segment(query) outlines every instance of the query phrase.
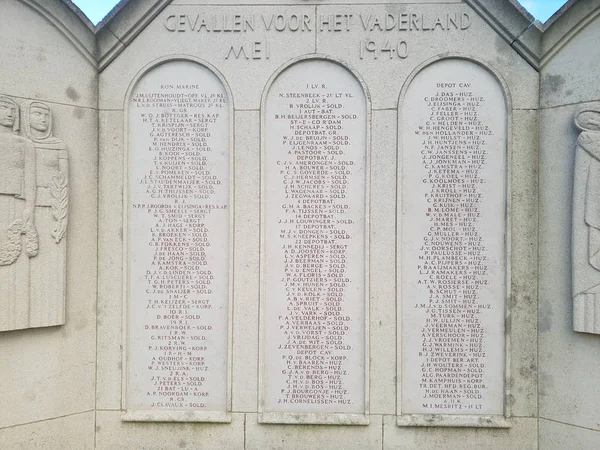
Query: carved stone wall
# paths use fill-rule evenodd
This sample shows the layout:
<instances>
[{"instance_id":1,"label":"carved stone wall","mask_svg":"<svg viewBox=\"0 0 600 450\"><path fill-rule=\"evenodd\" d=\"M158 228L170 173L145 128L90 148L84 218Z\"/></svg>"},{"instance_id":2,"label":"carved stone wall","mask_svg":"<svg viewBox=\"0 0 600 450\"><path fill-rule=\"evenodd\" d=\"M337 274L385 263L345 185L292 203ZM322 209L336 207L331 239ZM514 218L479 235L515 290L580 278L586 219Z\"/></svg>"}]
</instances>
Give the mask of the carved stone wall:
<instances>
[{"instance_id":1,"label":"carved stone wall","mask_svg":"<svg viewBox=\"0 0 600 450\"><path fill-rule=\"evenodd\" d=\"M0 448L66 448L81 449L93 447L96 365L96 349L98 118L97 109L98 87L94 32L62 1L4 0L0 6L0 340L0 401L5 407L0 408Z\"/></svg>"},{"instance_id":2,"label":"carved stone wall","mask_svg":"<svg viewBox=\"0 0 600 450\"><path fill-rule=\"evenodd\" d=\"M461 448L465 441L474 446L536 448L537 409L536 368L537 269L536 178L538 71L526 60L522 34L532 24L508 1L492 14L493 2L486 2L484 15L480 2L348 3L294 0L284 7L280 2L221 4L214 1L127 3L121 11L140 32L135 38L125 22L110 20L103 32L100 80L100 219L98 361L96 444L98 448L147 446L155 449L174 439L193 445L232 448ZM190 280L188 298L167 298L167 294L184 295L175 276L164 282L164 292L150 291L139 267L152 262L153 233L138 227L132 240L130 203L124 193L147 190L142 163L131 160L130 94L143 73L167 60L198 61L220 75L230 92L233 127L232 211L231 410L227 417L199 412L222 391L211 383L210 345L200 345L188 356L184 339L225 332L224 321L214 319L212 332L197 331L209 314L194 310L193 300L210 300L195 291ZM401 197L426 201L425 190L402 173L404 161L419 161L425 137L405 143L400 113L422 120L409 133L433 126L449 134L458 126L475 136L480 154L467 163L449 161L462 179L467 170L481 171L473 199L483 192L487 200L476 213L483 213L475 238L485 235L486 243L471 244L481 263L474 283L476 305L485 312L470 329L460 313L475 315L461 299L442 321L409 329L401 320L408 307L421 302L399 283L411 264L417 268L419 255L402 260L401 253L409 244L401 239L412 218L402 213ZM164 113L142 125L161 124L157 143L202 156L204 147L184 135L195 106L173 100L196 92L193 69L182 63L178 73L143 92L143 101L165 111L136 107L140 114ZM410 331L416 341L446 339L453 325L475 336L468 362L454 344L433 349L448 362L407 360L403 357L405 337ZM404 422L401 395L422 390L431 396L431 413ZM430 64L428 92L419 91L407 105L402 96L416 72ZM476 381L485 370L485 381L455 391L435 381L469 371ZM158 195L179 195L189 206L193 188L185 184L188 160L180 165L182 183L164 188ZM167 265L180 268L191 256L183 245L163 256ZM138 148L150 171L161 157L150 142ZM156 201L168 216L171 201L145 200L143 214L155 213ZM227 419L231 424L200 423L180 429L166 422L177 420L208 422ZM136 414L131 414L130 385L150 387L139 392ZM422 363L441 374L423 388ZM207 364L202 387L189 383L202 364ZM473 96L458 107L437 97ZM139 284L131 291L127 268L136 267ZM470 152L471 145L448 138L445 144ZM174 307L145 308L161 296ZM186 234L192 231L188 221L174 215L171 232L180 220ZM143 333L149 342L146 351L132 341ZM186 411L198 391L207 401ZM452 293L436 297L441 303L452 303ZM448 406L473 404L459 414ZM432 231L420 222L414 234ZM501 25L498 17L521 18ZM122 230L128 230L130 242L121 240ZM119 39L111 47L109 30ZM448 275L466 282L461 272ZM405 411L418 414L423 405Z\"/></svg>"},{"instance_id":3,"label":"carved stone wall","mask_svg":"<svg viewBox=\"0 0 600 450\"><path fill-rule=\"evenodd\" d=\"M575 160L573 210L573 302L573 325L575 331L582 332L600 334L600 148L600 111L584 110L575 116L575 124L580 133L578 137L575 153Z\"/></svg>"},{"instance_id":4,"label":"carved stone wall","mask_svg":"<svg viewBox=\"0 0 600 450\"><path fill-rule=\"evenodd\" d=\"M600 343L600 305L597 294L600 283L598 257L598 219L600 120L600 85L598 81L600 58L600 49L594 43L600 39L600 2L575 1L544 31L543 46L545 52L540 73L540 93L539 198L540 202L539 231L539 339L540 447L553 449L568 448L594 449L600 441L600 395L598 391L600 358L598 350Z\"/></svg>"},{"instance_id":5,"label":"carved stone wall","mask_svg":"<svg viewBox=\"0 0 600 450\"><path fill-rule=\"evenodd\" d=\"M544 28L512 0L309 0L228 2L221 0L124 0L100 26L94 27L66 0L3 0L0 10L0 404L0 448L258 448L596 449L600 431L598 331L600 271L600 162L600 88L597 82L600 0L578 0Z\"/></svg>"},{"instance_id":6,"label":"carved stone wall","mask_svg":"<svg viewBox=\"0 0 600 450\"><path fill-rule=\"evenodd\" d=\"M0 216L4 219L0 231L0 277L2 281L0 331L60 325L64 324L66 285L66 234L68 219L68 152L64 142L52 135L52 111L46 103L29 101L22 106L9 97L0 97L0 122L2 137L2 178Z\"/></svg>"}]
</instances>

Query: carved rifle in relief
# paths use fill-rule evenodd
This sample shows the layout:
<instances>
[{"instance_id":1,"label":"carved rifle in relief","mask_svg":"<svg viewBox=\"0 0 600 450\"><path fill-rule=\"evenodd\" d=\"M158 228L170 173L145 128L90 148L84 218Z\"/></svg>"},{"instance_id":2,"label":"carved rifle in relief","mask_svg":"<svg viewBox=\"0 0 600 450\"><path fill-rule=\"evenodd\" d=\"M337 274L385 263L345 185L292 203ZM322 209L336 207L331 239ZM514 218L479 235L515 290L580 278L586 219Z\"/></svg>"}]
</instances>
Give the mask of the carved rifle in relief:
<instances>
[{"instance_id":1,"label":"carved rifle in relief","mask_svg":"<svg viewBox=\"0 0 600 450\"><path fill-rule=\"evenodd\" d=\"M572 243L573 287L574 315L573 320L574 330L581 332L600 334L600 111L586 110L579 113L575 119L575 125L580 131L577 142L575 165L573 213L573 236Z\"/></svg>"}]
</instances>

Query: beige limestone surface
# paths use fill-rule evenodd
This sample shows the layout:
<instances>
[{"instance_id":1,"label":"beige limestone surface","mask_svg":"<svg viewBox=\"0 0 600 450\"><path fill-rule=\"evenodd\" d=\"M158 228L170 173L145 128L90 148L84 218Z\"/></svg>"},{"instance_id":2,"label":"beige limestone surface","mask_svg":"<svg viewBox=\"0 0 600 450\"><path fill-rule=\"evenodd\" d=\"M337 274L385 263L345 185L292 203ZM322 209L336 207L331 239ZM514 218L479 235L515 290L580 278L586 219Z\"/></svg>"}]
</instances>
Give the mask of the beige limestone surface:
<instances>
[{"instance_id":1,"label":"beige limestone surface","mask_svg":"<svg viewBox=\"0 0 600 450\"><path fill-rule=\"evenodd\" d=\"M95 415L94 410L60 417L43 421L26 424L0 430L0 446L7 449L24 450L63 449L69 448L85 450L95 449L94 440Z\"/></svg>"},{"instance_id":2,"label":"beige limestone surface","mask_svg":"<svg viewBox=\"0 0 600 450\"><path fill-rule=\"evenodd\" d=\"M38 3L9 0L2 3L2 16L0 60L1 95L10 97L20 104L27 105L33 100L48 105L52 113L52 133L59 138L69 150L69 180L72 185L69 197L67 248L65 325L24 331L1 332L0 383L0 427L2 431L2 448L41 448L54 440L57 446L80 445L84 448L93 446L93 410L95 406L96 351L97 197L98 146L97 73L92 56L94 34L62 3L53 4L41 9ZM58 267L55 262L45 262L50 273ZM74 24L69 32L65 24ZM73 431L61 434L65 428ZM28 30L21 34L17 30Z\"/></svg>"},{"instance_id":3,"label":"beige limestone surface","mask_svg":"<svg viewBox=\"0 0 600 450\"><path fill-rule=\"evenodd\" d=\"M66 312L64 326L0 333L0 448L101 448L336 448L521 449L596 448L600 430L598 336L573 332L571 258L574 164L577 132L572 119L584 108L600 108L597 78L599 1L577 0L547 27L541 27L508 0L345 1L233 2L222 0L131 0L124 3L96 30L61 0L4 0L0 7L0 93L24 104L36 100L49 105L54 115L54 134L68 146L70 182ZM396 246L400 234L398 201L412 189L403 185L403 135L397 126L401 92L421 66L448 57L468 58L502 79L507 93L507 227L511 232L507 283L505 407L503 417L507 429L424 427L397 427L402 378L398 370L402 357L401 293L396 282L403 269ZM370 97L370 191L365 201L369 222L365 245L370 246L365 283L365 330L366 410L368 426L260 424L259 420L261 338L261 171L264 166L261 115L269 80L292 60L318 55L342 63L361 78ZM198 59L222 75L225 89L231 92L233 186L230 192L233 217L230 324L231 424L204 423L125 422L123 344L126 340L124 238L128 228L124 216L127 92L145 68L163 58ZM253 30L222 32L213 28L226 17L233 24L236 15L252 20ZM211 31L190 29L197 16L206 18ZM407 31L405 13L420 24Z\"/></svg>"},{"instance_id":4,"label":"beige limestone surface","mask_svg":"<svg viewBox=\"0 0 600 450\"><path fill-rule=\"evenodd\" d=\"M596 430L592 430L587 428L583 428L549 420L541 419L539 424L540 432L540 437L539 446L540 450L556 450L568 448L575 448L583 450L593 450L597 447L600 440L600 433Z\"/></svg>"},{"instance_id":5,"label":"beige limestone surface","mask_svg":"<svg viewBox=\"0 0 600 450\"><path fill-rule=\"evenodd\" d=\"M504 414L505 338L504 330L507 263L506 190L507 143L506 104L502 87L492 75L479 66L465 60L449 59L426 66L412 81L403 99L403 108L400 115L402 163L401 238L398 251L401 255L400 293L402 317L402 335L399 343L402 347L402 414L500 415Z\"/></svg>"},{"instance_id":6,"label":"beige limestone surface","mask_svg":"<svg viewBox=\"0 0 600 450\"><path fill-rule=\"evenodd\" d=\"M485 430L469 428L449 428L437 427L433 428L423 427L412 428L398 427L393 418L385 416L384 421L383 435L384 439L383 449L388 450L402 448L414 450L425 448L433 450L458 450L463 449L474 450L483 449L488 450L507 449L514 450L529 449L534 450L538 448L538 437L537 433L538 421L534 418L513 418L511 428Z\"/></svg>"},{"instance_id":7,"label":"beige limestone surface","mask_svg":"<svg viewBox=\"0 0 600 450\"><path fill-rule=\"evenodd\" d=\"M565 205L572 205L575 152L578 132L573 123L574 116L582 109L597 108L598 102L567 106L543 110L541 114L541 121L540 186L540 232L543 236L540 240L540 256L544 263L540 265L539 287L540 291L540 354L540 369L539 384L541 417L599 430L598 403L595 399L597 378L596 369L598 363L594 349L599 340L597 335L573 333L573 310L571 276L570 239L572 216L564 213ZM577 379L577 384L571 383L572 379ZM567 163L558 158L567 158ZM571 299L566 302L562 297ZM568 256L561 256L563 251Z\"/></svg>"},{"instance_id":8,"label":"beige limestone surface","mask_svg":"<svg viewBox=\"0 0 600 450\"><path fill-rule=\"evenodd\" d=\"M539 360L540 448L558 448L572 438L573 445L582 448L592 448L598 445L596 435L600 428L597 366L600 362L596 349L600 339L596 334L574 332L574 327L583 331L573 319L580 316L577 294L597 283L598 272L591 264L593 244L593 220L585 221L583 212L588 207L593 214L593 204L586 191L593 195L593 181L587 178L581 164L586 152L578 143L579 135L587 134L590 139L579 143L589 149L593 149L593 136L577 127L576 119L582 111L598 111L599 105L598 85L592 74L595 60L600 54L597 44L598 17L598 4L595 0L576 3L553 22L545 33L549 41L543 45L548 52L540 76L542 81L541 98L544 107L540 115L540 210L539 325Z\"/></svg>"},{"instance_id":9,"label":"beige limestone surface","mask_svg":"<svg viewBox=\"0 0 600 450\"><path fill-rule=\"evenodd\" d=\"M129 273L125 290L127 298L128 339L124 344L128 349L127 402L128 416L138 409L146 414L167 410L228 412L229 408L229 316L231 248L230 168L230 101L221 80L207 68L194 61L165 61L145 73L131 92L128 107L128 179L126 219L128 224L127 246L124 258Z\"/></svg>"},{"instance_id":10,"label":"beige limestone surface","mask_svg":"<svg viewBox=\"0 0 600 450\"><path fill-rule=\"evenodd\" d=\"M467 56L478 53L479 64L488 64L507 82L513 109L537 108L537 72L503 39L497 39L488 18L482 19L467 5L419 5L419 11L429 16L466 13L473 20L466 29L447 32L453 39L443 39L441 32L412 31L411 35L398 33L401 37L410 38L411 47L421 49L409 53L412 63L407 67L405 58L390 59L385 39L378 48L364 39L370 36L386 37L397 35L374 28L372 33L366 32L360 16L370 23L369 14L385 17L386 11L358 6L350 30L334 30L344 26L323 24L323 31L317 30L319 17L338 14L342 21L349 7L340 5L319 5L310 9L300 5L286 7L284 16L308 14L312 29L301 32L267 30L262 20L280 12L277 7L201 6L174 3L158 12L156 17L101 74L102 108L121 109L129 79L152 59L142 50L150 41L157 54L192 54L200 57L222 72L231 88L235 107L236 207L236 242L234 264L233 353L233 411L254 412L259 401L257 360L261 350L257 332L260 298L258 288L260 247L258 233L260 216L259 199L261 159L259 108L269 79L287 60L317 51L345 61L365 79L368 91L373 95L372 132L374 174L370 199L370 243L378 249L369 259L384 265L370 271L368 278L372 291L370 297L370 401L372 410L394 415L396 353L395 244L397 132L396 109L400 92L409 73L434 56L452 53ZM534 415L536 410L535 379L535 349L531 325L535 320L535 308L520 306L522 313L515 315L515 324L510 331L529 338L510 347L509 355L517 361L519 370L511 374L507 383L517 388L510 394L507 412L514 405L521 415ZM255 17L256 30L246 32L258 41L270 44L268 56L250 41L233 36L237 58L226 41L214 33L199 32L207 46L199 46L198 31L190 33L188 17L193 21L196 14L213 20L237 13ZM528 251L537 239L529 219L532 215L529 209L514 216L529 232L520 236L529 253L517 253L522 268L528 272L517 271L513 277L530 287L525 281L535 263L535 252ZM536 192L531 159L519 153L522 171L516 175L515 192ZM510 135L517 148L531 150L533 129L516 121L520 131L518 135ZM173 28L173 14L184 16L184 31L169 31L166 26ZM118 372L112 369L103 375L117 389ZM273 65L274 60L282 56L276 45L288 40L286 56ZM397 15L407 11L400 6L390 6L389 12ZM476 34L481 46L475 49L470 44ZM116 168L119 162L106 158L107 165ZM535 123L535 116L524 113L530 123ZM120 323L114 319L112 327L117 331ZM117 188L111 196L115 200L119 198ZM118 169L107 169L108 173L118 173ZM378 76L386 80L385 84L378 82ZM245 42L244 53L239 53ZM328 433L324 427L319 433Z\"/></svg>"},{"instance_id":11,"label":"beige limestone surface","mask_svg":"<svg viewBox=\"0 0 600 450\"><path fill-rule=\"evenodd\" d=\"M342 65L322 59L304 59L283 70L269 87L264 107L263 230L263 329L262 382L264 412L303 413L339 413L364 414L367 377L366 365L366 280L368 251L366 246L368 175L368 100L359 80ZM321 326L306 325L321 321Z\"/></svg>"}]
</instances>

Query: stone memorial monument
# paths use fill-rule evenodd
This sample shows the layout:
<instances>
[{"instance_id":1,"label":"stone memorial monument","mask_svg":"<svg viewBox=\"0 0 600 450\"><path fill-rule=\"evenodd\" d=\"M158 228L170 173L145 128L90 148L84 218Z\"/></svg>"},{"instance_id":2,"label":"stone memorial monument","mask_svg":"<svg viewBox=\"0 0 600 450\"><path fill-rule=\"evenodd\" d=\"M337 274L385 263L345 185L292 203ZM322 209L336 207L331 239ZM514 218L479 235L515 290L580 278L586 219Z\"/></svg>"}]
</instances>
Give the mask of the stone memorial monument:
<instances>
[{"instance_id":1,"label":"stone memorial monument","mask_svg":"<svg viewBox=\"0 0 600 450\"><path fill-rule=\"evenodd\" d=\"M265 0L124 0L96 27L68 0L1 0L0 5L0 369L0 448L15 449L465 449L598 449L600 445L600 85L600 0L572 0L543 26L513 0Z\"/></svg>"}]
</instances>

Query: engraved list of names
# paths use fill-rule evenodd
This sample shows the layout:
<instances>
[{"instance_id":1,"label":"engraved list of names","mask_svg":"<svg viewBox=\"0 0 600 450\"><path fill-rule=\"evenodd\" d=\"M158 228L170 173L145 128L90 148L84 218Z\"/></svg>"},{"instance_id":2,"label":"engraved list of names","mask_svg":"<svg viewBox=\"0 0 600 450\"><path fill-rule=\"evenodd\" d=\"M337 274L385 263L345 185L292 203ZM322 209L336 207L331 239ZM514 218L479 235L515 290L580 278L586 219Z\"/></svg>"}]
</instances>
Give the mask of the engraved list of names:
<instances>
[{"instance_id":1,"label":"engraved list of names","mask_svg":"<svg viewBox=\"0 0 600 450\"><path fill-rule=\"evenodd\" d=\"M406 414L503 415L504 411L506 260L505 256L506 200L505 185L506 171L506 105L500 85L486 70L468 61L452 59L433 64L417 75L405 96L401 118L403 133L402 161L401 272L402 326L402 412Z\"/></svg>"},{"instance_id":2,"label":"engraved list of names","mask_svg":"<svg viewBox=\"0 0 600 450\"><path fill-rule=\"evenodd\" d=\"M263 271L263 330L262 383L264 412L364 414L365 406L366 197L367 105L363 90L356 78L341 65L323 60L307 60L295 64L280 74L269 90L264 115L265 137L263 194L264 240Z\"/></svg>"},{"instance_id":3,"label":"engraved list of names","mask_svg":"<svg viewBox=\"0 0 600 450\"><path fill-rule=\"evenodd\" d=\"M220 80L205 67L189 61L175 61L163 64L152 70L139 81L131 96L129 106L128 218L129 223L127 263L129 267L128 290L128 410L163 411L227 411L228 307L230 292L230 126L228 97Z\"/></svg>"}]
</instances>

